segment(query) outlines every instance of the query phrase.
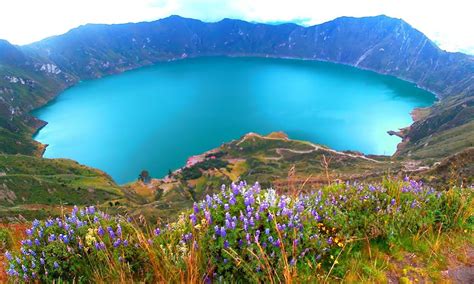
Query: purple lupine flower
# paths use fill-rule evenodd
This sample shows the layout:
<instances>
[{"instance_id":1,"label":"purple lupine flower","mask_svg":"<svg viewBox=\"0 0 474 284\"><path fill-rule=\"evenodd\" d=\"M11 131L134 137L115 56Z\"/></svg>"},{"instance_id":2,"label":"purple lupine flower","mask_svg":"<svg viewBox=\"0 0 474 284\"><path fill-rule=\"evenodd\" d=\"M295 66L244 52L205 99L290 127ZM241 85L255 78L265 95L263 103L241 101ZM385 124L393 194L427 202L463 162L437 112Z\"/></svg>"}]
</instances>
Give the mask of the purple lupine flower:
<instances>
[{"instance_id":1,"label":"purple lupine flower","mask_svg":"<svg viewBox=\"0 0 474 284\"><path fill-rule=\"evenodd\" d=\"M224 238L226 237L226 231L225 227L221 227L220 232L221 237Z\"/></svg>"},{"instance_id":2,"label":"purple lupine flower","mask_svg":"<svg viewBox=\"0 0 474 284\"><path fill-rule=\"evenodd\" d=\"M297 207L297 212L301 213L302 212L304 211L304 207L305 208L303 203L302 202L298 204Z\"/></svg>"},{"instance_id":3,"label":"purple lupine flower","mask_svg":"<svg viewBox=\"0 0 474 284\"><path fill-rule=\"evenodd\" d=\"M330 246L333 242L333 238L331 237L329 237L327 241L327 242Z\"/></svg>"},{"instance_id":4,"label":"purple lupine flower","mask_svg":"<svg viewBox=\"0 0 474 284\"><path fill-rule=\"evenodd\" d=\"M229 247L229 243L226 239L224 242L224 248L228 248Z\"/></svg>"},{"instance_id":5,"label":"purple lupine flower","mask_svg":"<svg viewBox=\"0 0 474 284\"><path fill-rule=\"evenodd\" d=\"M15 268L12 264L7 271L7 274L10 276L18 276L19 274L15 269Z\"/></svg>"},{"instance_id":6,"label":"purple lupine flower","mask_svg":"<svg viewBox=\"0 0 474 284\"><path fill-rule=\"evenodd\" d=\"M396 201L394 198L390 201L392 202L390 203L392 206L395 205Z\"/></svg>"},{"instance_id":7,"label":"purple lupine flower","mask_svg":"<svg viewBox=\"0 0 474 284\"><path fill-rule=\"evenodd\" d=\"M182 240L187 243L188 242L192 239L193 236L192 233L188 233L182 236Z\"/></svg>"},{"instance_id":8,"label":"purple lupine flower","mask_svg":"<svg viewBox=\"0 0 474 284\"><path fill-rule=\"evenodd\" d=\"M116 234L117 236L121 236L122 234L122 229L120 224L117 224Z\"/></svg>"},{"instance_id":9,"label":"purple lupine flower","mask_svg":"<svg viewBox=\"0 0 474 284\"><path fill-rule=\"evenodd\" d=\"M115 237L116 237L114 232L112 228L110 226L106 228L108 229L107 230L111 239L115 239Z\"/></svg>"},{"instance_id":10,"label":"purple lupine flower","mask_svg":"<svg viewBox=\"0 0 474 284\"><path fill-rule=\"evenodd\" d=\"M118 238L113 242L113 247L118 248L116 247L120 246L121 242L121 240L122 239Z\"/></svg>"},{"instance_id":11,"label":"purple lupine flower","mask_svg":"<svg viewBox=\"0 0 474 284\"><path fill-rule=\"evenodd\" d=\"M280 199L279 204L278 202L278 206L281 210L282 209L286 207L286 199L285 201L286 197L284 196L283 195Z\"/></svg>"},{"instance_id":12,"label":"purple lupine flower","mask_svg":"<svg viewBox=\"0 0 474 284\"><path fill-rule=\"evenodd\" d=\"M33 228L35 228L39 227L40 223L40 221L36 219L34 219L32 224L33 226Z\"/></svg>"},{"instance_id":13,"label":"purple lupine flower","mask_svg":"<svg viewBox=\"0 0 474 284\"><path fill-rule=\"evenodd\" d=\"M95 213L95 207L93 206L89 206L88 209L88 213L91 215Z\"/></svg>"},{"instance_id":14,"label":"purple lupine flower","mask_svg":"<svg viewBox=\"0 0 474 284\"><path fill-rule=\"evenodd\" d=\"M153 231L155 236L159 236L161 232L160 228L157 228Z\"/></svg>"},{"instance_id":15,"label":"purple lupine flower","mask_svg":"<svg viewBox=\"0 0 474 284\"><path fill-rule=\"evenodd\" d=\"M198 214L199 212L200 211L197 203L194 203L193 205L193 209L195 214Z\"/></svg>"},{"instance_id":16,"label":"purple lupine flower","mask_svg":"<svg viewBox=\"0 0 474 284\"><path fill-rule=\"evenodd\" d=\"M191 214L190 214L189 218L191 221L194 226L197 222L197 219L195 214L193 213Z\"/></svg>"},{"instance_id":17,"label":"purple lupine flower","mask_svg":"<svg viewBox=\"0 0 474 284\"><path fill-rule=\"evenodd\" d=\"M105 233L102 227L100 225L97 230L99 231L97 231L100 236L103 236Z\"/></svg>"},{"instance_id":18,"label":"purple lupine flower","mask_svg":"<svg viewBox=\"0 0 474 284\"><path fill-rule=\"evenodd\" d=\"M53 234L50 234L49 238L48 236L48 242L51 242L55 240L56 238L57 237Z\"/></svg>"},{"instance_id":19,"label":"purple lupine flower","mask_svg":"<svg viewBox=\"0 0 474 284\"><path fill-rule=\"evenodd\" d=\"M59 268L59 264L55 261L53 264L53 266L55 269Z\"/></svg>"},{"instance_id":20,"label":"purple lupine flower","mask_svg":"<svg viewBox=\"0 0 474 284\"><path fill-rule=\"evenodd\" d=\"M204 213L206 220L210 225L212 222L212 217L210 211L206 210Z\"/></svg>"},{"instance_id":21,"label":"purple lupine flower","mask_svg":"<svg viewBox=\"0 0 474 284\"><path fill-rule=\"evenodd\" d=\"M273 221L273 215L270 213L269 212L267 219L267 220L269 223Z\"/></svg>"},{"instance_id":22,"label":"purple lupine flower","mask_svg":"<svg viewBox=\"0 0 474 284\"><path fill-rule=\"evenodd\" d=\"M6 256L7 260L11 261L12 260L12 256L10 252L8 251L5 252L5 258Z\"/></svg>"},{"instance_id":23,"label":"purple lupine flower","mask_svg":"<svg viewBox=\"0 0 474 284\"><path fill-rule=\"evenodd\" d=\"M231 186L232 191L234 195L239 195L240 193L240 188L234 183L232 183Z\"/></svg>"}]
</instances>

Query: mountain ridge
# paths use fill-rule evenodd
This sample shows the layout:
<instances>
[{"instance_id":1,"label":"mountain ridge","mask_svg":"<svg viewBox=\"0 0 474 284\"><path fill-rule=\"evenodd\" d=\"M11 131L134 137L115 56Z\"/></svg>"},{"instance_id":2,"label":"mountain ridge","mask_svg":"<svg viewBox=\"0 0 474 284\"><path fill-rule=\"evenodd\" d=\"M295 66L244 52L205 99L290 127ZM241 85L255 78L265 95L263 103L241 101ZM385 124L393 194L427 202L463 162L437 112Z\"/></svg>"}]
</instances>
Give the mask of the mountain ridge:
<instances>
[{"instance_id":1,"label":"mountain ridge","mask_svg":"<svg viewBox=\"0 0 474 284\"><path fill-rule=\"evenodd\" d=\"M393 76L409 81L436 94L440 100L432 109L428 118L416 122L405 132L405 144L410 146L412 141L419 141L438 131L448 130L460 124L448 122L460 108L450 108L445 97L458 98L456 103L462 105L471 101L474 94L474 57L460 53L452 53L441 50L435 43L403 20L382 15L362 18L342 17L320 24L307 27L290 23L276 25L246 22L241 20L226 19L213 23L208 23L175 15L156 21L110 25L102 24L88 24L73 29L62 35L50 37L38 42L23 46L3 44L14 54L25 56L23 62L18 62L19 56L0 58L0 63L5 67L0 70L0 89L6 98L0 102L1 117L5 122L1 126L16 133L30 127L34 130L42 124L27 115L29 111L42 105L61 91L82 80L96 78L164 61L203 56L248 56L293 58L334 62ZM473 108L469 102L463 112L469 114ZM471 121L468 115L463 115L462 124ZM34 86L26 86L23 82L31 82ZM11 86L15 80L15 89ZM14 96L21 92L23 96ZM446 116L446 110L452 111ZM9 128L4 125L15 125Z\"/></svg>"},{"instance_id":2,"label":"mountain ridge","mask_svg":"<svg viewBox=\"0 0 474 284\"><path fill-rule=\"evenodd\" d=\"M406 22L402 20L381 15L379 16L358 18L350 17L341 17L321 24L305 27L295 24L270 25L266 24L253 24L240 20L226 19L213 23L208 23L175 15L157 21L112 25L95 24L83 26L73 29L66 34L49 38L26 46L26 49L53 48L68 36L82 32L86 29L95 33L104 33L103 29L107 29L110 34L110 29L134 28L126 36L131 37L130 40L134 39L142 45L133 47L129 42L127 48L142 48L146 50L144 39L154 39L146 36L152 35L156 32L162 32L161 36L169 36L165 32L171 28L179 28L181 32L185 31L189 35L196 37L199 43L191 41L178 44L175 48L180 48L181 54L174 50L165 54L150 55L144 54L138 54L145 60L156 62L160 60L177 59L185 53L188 56L223 55L243 55L248 54L262 56L288 57L328 61L351 65L359 68L372 70L384 74L393 75L412 82L435 93L442 98L451 90L442 88L424 78L420 74L406 75L400 71L401 67L389 62L382 66L376 66L381 62L371 62L377 60L372 53L384 49L384 42L372 46L368 49L364 47L355 54L354 50L356 46L352 45L346 54L334 54L320 46L332 35L321 38L313 35L317 32L324 34L335 29L339 31L350 28L351 25L359 25L357 29L377 28L377 36L383 31L382 35L389 36L395 32L402 33L405 37L407 31L413 34L421 47L419 52L425 49L434 54L430 55L431 65L437 57L441 56L443 61L441 64L451 64L451 61L468 61L471 56L460 53L451 53L443 51L433 42ZM263 28L267 34L272 33L272 29L279 29L280 37L270 39L277 40L272 47L266 47L262 44L263 48L255 48L250 51L248 46L242 45L237 48L230 46L223 48L210 49L205 43L217 45L228 44L231 39L236 45L245 44L237 40L243 41L242 37L250 34L243 34L244 31L238 32L239 36L235 37L236 28ZM226 36L235 36L228 38L219 38L226 42L215 42L215 38L202 36L203 28L206 34L219 33L219 28L228 28ZM306 45L298 51L291 47L275 49L276 44L281 45ZM307 37L309 33L312 33L315 46L309 46L301 37ZM416 59L403 67L410 69L417 63ZM335 48L342 49L338 42L329 44L329 48L336 44ZM145 34L136 33L139 28L146 29ZM99 75L88 72L87 77L94 78ZM105 68L99 68L99 73L109 71ZM155 43L152 48L164 49ZM196 50L192 50L192 43L196 46ZM300 36L300 41L292 38ZM370 34L358 31L362 35ZM167 27L171 23L176 26ZM474 67L470 65L471 73ZM458 89L463 90L462 84ZM373 40L384 39L379 37ZM311 48L316 48L313 53ZM256 34L260 31L252 31ZM258 36L252 40L258 40ZM59 51L64 52L60 47ZM350 33L355 33L351 29ZM472 83L470 79L468 83Z\"/></svg>"}]
</instances>

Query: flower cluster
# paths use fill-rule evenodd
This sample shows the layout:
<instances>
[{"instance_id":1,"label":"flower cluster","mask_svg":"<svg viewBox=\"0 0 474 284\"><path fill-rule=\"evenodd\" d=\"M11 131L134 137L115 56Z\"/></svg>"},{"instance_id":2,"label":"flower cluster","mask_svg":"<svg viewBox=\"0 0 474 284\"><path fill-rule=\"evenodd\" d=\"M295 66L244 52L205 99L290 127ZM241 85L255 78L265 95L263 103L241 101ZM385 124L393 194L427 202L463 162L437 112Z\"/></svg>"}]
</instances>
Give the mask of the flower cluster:
<instances>
[{"instance_id":1,"label":"flower cluster","mask_svg":"<svg viewBox=\"0 0 474 284\"><path fill-rule=\"evenodd\" d=\"M122 262L130 261L133 252L128 248L132 243L136 243L135 236L129 233L133 231L131 223L121 218L112 218L103 212L96 212L95 207L86 207L80 210L75 206L70 215L61 218L49 219L43 222L36 220L32 222L32 227L26 230L27 238L21 241L20 254L13 256L10 252L6 252L8 262L7 271L8 275L21 278L26 281L38 279L42 280L58 278L64 275L68 276L85 274L88 261L107 262L112 258Z\"/></svg>"},{"instance_id":2,"label":"flower cluster","mask_svg":"<svg viewBox=\"0 0 474 284\"><path fill-rule=\"evenodd\" d=\"M193 209L187 218L191 224L189 228L190 232L201 231L201 243L209 257L215 264L219 275L229 274L234 276L239 273L244 274L248 272L231 263L244 261L256 272L262 271L265 265L276 266L285 261L290 266L295 266L299 263L306 263L310 258L316 267L323 265L329 265L329 254L335 255L344 245L344 236L340 235L340 228L326 226L327 217L315 205L312 196L304 195L294 198L284 195L279 195L274 189L262 190L258 183L248 187L244 181L228 187L223 186L219 194L209 195L201 202L194 204Z\"/></svg>"}]
</instances>

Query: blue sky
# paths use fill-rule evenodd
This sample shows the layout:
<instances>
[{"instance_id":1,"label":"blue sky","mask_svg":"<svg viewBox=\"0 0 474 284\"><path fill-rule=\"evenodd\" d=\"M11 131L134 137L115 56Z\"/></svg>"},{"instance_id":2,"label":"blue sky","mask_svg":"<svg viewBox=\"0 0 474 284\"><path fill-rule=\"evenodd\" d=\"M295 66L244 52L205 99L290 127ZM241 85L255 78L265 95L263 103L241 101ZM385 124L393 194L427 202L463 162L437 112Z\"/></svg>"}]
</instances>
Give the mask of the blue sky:
<instances>
[{"instance_id":1,"label":"blue sky","mask_svg":"<svg viewBox=\"0 0 474 284\"><path fill-rule=\"evenodd\" d=\"M217 21L223 18L237 18L250 21L267 22L279 22L292 21L309 25L316 24L342 16L367 16L385 14L393 17L402 18L423 32L440 45L441 48L451 51L461 51L474 54L474 17L472 17L473 5L472 0L331 0L324 1L316 0L292 0L288 1L270 0L163 0L0 0L0 37L17 44L24 44L36 41L51 35L61 34L79 25L89 23L117 23L155 20L173 14L200 19L206 21Z\"/></svg>"}]
</instances>

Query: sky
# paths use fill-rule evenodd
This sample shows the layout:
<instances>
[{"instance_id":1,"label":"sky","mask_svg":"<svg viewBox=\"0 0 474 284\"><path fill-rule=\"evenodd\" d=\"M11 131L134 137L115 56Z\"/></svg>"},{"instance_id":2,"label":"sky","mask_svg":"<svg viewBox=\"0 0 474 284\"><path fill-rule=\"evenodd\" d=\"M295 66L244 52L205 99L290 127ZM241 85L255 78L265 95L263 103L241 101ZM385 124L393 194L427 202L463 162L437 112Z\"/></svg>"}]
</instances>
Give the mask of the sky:
<instances>
[{"instance_id":1,"label":"sky","mask_svg":"<svg viewBox=\"0 0 474 284\"><path fill-rule=\"evenodd\" d=\"M289 0L285 1L275 0L10 0L0 0L0 37L18 45L34 42L49 36L61 34L77 26L88 23L121 23L157 20L171 15L179 15L207 21L218 21L224 18L233 18L258 22L294 22L305 25L313 25L328 21L340 16L370 16L382 14L403 19L424 33L444 50L457 51L474 54L474 18L472 14L474 7L474 0L324 0Z\"/></svg>"}]
</instances>

